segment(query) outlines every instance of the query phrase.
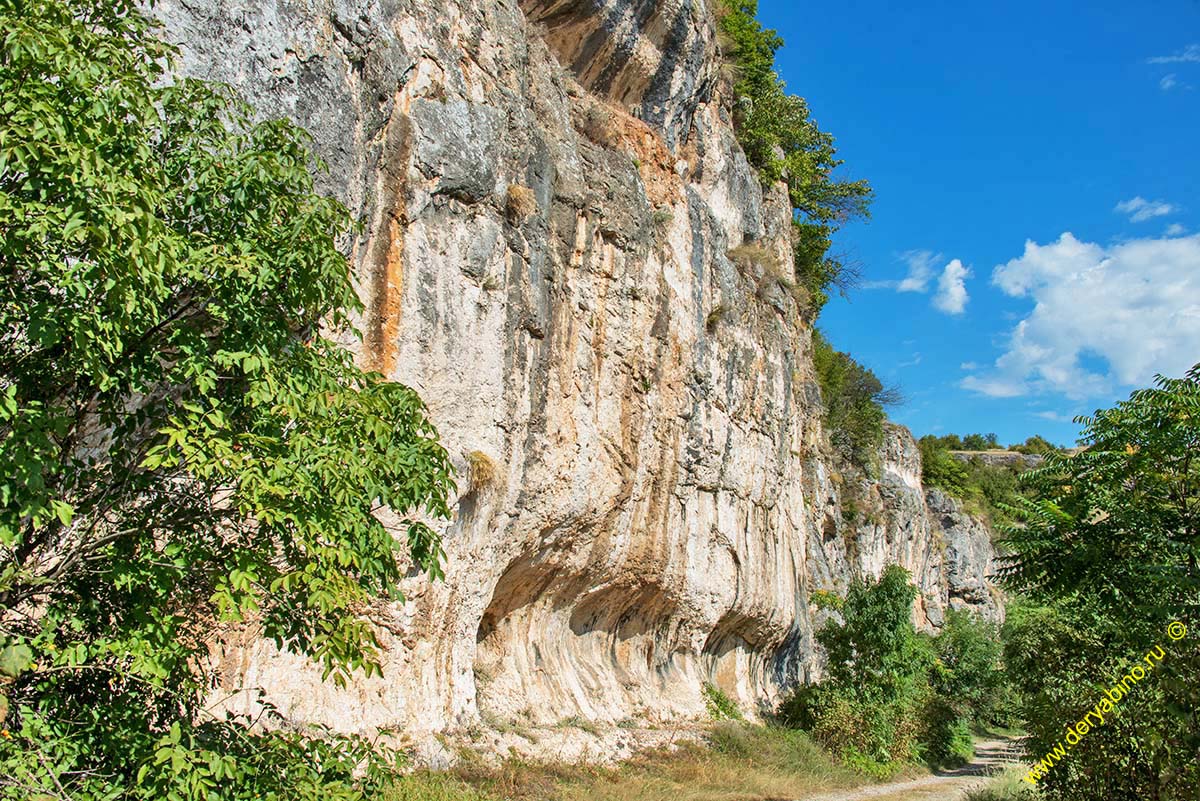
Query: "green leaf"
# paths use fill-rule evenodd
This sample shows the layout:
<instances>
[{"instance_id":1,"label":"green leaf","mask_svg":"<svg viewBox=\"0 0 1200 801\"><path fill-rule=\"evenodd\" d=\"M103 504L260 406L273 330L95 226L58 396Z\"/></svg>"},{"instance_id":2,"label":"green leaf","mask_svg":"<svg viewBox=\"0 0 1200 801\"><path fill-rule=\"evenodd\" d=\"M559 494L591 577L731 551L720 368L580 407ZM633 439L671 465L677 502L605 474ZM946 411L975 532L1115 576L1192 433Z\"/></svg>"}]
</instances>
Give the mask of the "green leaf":
<instances>
[{"instance_id":1,"label":"green leaf","mask_svg":"<svg viewBox=\"0 0 1200 801\"><path fill-rule=\"evenodd\" d=\"M18 677L32 666L34 659L33 651L26 644L10 644L0 649L0 674L13 679Z\"/></svg>"}]
</instances>

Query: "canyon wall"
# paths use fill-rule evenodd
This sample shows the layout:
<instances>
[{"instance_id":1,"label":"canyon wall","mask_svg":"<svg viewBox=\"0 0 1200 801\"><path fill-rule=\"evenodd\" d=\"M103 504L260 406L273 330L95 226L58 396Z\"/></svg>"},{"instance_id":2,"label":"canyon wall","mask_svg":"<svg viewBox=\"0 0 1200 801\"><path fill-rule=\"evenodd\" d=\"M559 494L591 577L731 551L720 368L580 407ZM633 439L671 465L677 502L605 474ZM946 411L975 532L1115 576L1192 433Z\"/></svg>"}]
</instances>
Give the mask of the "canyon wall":
<instances>
[{"instance_id":1,"label":"canyon wall","mask_svg":"<svg viewBox=\"0 0 1200 801\"><path fill-rule=\"evenodd\" d=\"M878 480L841 473L828 454L811 357L811 321L778 273L790 261L790 211L782 188L765 191L737 145L717 52L714 21L705 0L376 0L161 0L153 10L181 50L182 71L233 83L267 116L288 116L307 128L330 169L320 182L365 222L349 251L364 304L360 361L421 392L460 473L455 519L443 527L448 558L444 583L413 575L405 583L406 601L371 610L387 647L384 674L339 690L321 682L318 669L247 634L221 646L223 703L232 710L254 710L259 687L287 716L359 732L394 725L422 744L429 736L518 718L537 727L578 719L628 728L704 716L703 685L715 683L751 714L775 704L782 687L818 674L812 631L823 622L809 598L896 561L911 570L921 590L917 622L936 628L947 608L962 605L996 616L988 532L947 497L921 487L919 453L907 430L889 426Z\"/></svg>"}]
</instances>

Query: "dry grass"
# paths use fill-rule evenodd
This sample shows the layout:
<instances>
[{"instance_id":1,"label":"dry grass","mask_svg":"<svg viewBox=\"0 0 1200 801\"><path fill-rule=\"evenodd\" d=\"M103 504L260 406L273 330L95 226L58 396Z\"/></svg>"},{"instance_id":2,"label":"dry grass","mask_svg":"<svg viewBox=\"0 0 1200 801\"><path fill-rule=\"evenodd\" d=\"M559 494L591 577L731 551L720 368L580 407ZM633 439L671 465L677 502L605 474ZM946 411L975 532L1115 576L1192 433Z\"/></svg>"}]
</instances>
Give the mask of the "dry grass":
<instances>
[{"instance_id":1,"label":"dry grass","mask_svg":"<svg viewBox=\"0 0 1200 801\"><path fill-rule=\"evenodd\" d=\"M482 489L493 485L499 478L499 471L497 465L486 453L476 450L466 454L468 465L470 484L473 490Z\"/></svg>"},{"instance_id":2,"label":"dry grass","mask_svg":"<svg viewBox=\"0 0 1200 801\"><path fill-rule=\"evenodd\" d=\"M511 760L498 767L487 767L481 760L468 758L451 774L419 773L400 782L389 792L372 801L748 801L789 798L867 783L863 777L833 763L827 754L800 731L727 722L714 727L708 745L687 745L679 749L648 752L618 768L540 764Z\"/></svg>"},{"instance_id":3,"label":"dry grass","mask_svg":"<svg viewBox=\"0 0 1200 801\"><path fill-rule=\"evenodd\" d=\"M759 244L744 244L728 252L727 257L745 273L757 268L764 278L777 281L781 284L791 287L792 283L790 272L780 259L776 252Z\"/></svg>"},{"instance_id":4,"label":"dry grass","mask_svg":"<svg viewBox=\"0 0 1200 801\"><path fill-rule=\"evenodd\" d=\"M613 111L600 104L591 104L576 121L579 131L596 144L611 148L619 142L619 136L613 121Z\"/></svg>"},{"instance_id":5,"label":"dry grass","mask_svg":"<svg viewBox=\"0 0 1200 801\"><path fill-rule=\"evenodd\" d=\"M512 184L507 188L506 203L506 212L511 221L518 223L522 222L534 214L538 208L536 198L532 189L518 184Z\"/></svg>"},{"instance_id":6,"label":"dry grass","mask_svg":"<svg viewBox=\"0 0 1200 801\"><path fill-rule=\"evenodd\" d=\"M717 306L710 311L706 318L705 324L705 328L708 334L714 334L722 322L727 316L729 312L728 307L722 304Z\"/></svg>"},{"instance_id":7,"label":"dry grass","mask_svg":"<svg viewBox=\"0 0 1200 801\"><path fill-rule=\"evenodd\" d=\"M981 788L970 791L964 796L964 801L1038 801L1041 797L1037 790L1023 779L1025 769L1019 766L1007 769L998 776L990 780L986 785Z\"/></svg>"}]
</instances>

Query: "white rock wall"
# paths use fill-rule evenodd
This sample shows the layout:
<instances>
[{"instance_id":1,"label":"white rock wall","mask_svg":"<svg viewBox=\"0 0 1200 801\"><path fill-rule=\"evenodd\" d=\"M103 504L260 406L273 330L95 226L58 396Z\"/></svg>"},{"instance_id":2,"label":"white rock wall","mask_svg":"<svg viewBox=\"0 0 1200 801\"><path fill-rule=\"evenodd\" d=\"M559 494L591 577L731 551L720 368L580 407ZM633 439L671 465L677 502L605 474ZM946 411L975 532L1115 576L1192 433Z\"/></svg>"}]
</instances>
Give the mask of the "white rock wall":
<instances>
[{"instance_id":1,"label":"white rock wall","mask_svg":"<svg viewBox=\"0 0 1200 801\"><path fill-rule=\"evenodd\" d=\"M922 591L918 622L936 626L946 606L965 602L995 614L986 578L991 554L986 533L941 497L924 498L915 444L905 430L890 429L880 481L846 478L825 461L808 326L790 293L757 266L732 264L727 251L753 241L789 263L789 211L781 189L764 194L737 145L716 76L713 23L702 0L557 2L485 0L330 2L161 0L155 10L181 48L183 70L235 83L266 116L286 114L308 127L331 169L323 183L366 222L351 254L364 300L362 362L420 390L462 475L455 519L445 527L447 581L406 580L407 602L374 610L387 646L385 674L338 691L302 660L246 635L219 648L227 707L252 711L259 687L288 715L350 731L397 725L416 738L509 718L547 726L575 716L602 723L667 721L703 715L702 685L715 682L751 712L774 703L782 686L816 675L810 594L897 561L912 569ZM512 185L532 188L538 209L520 220L506 208ZM483 454L496 468L492 482L471 481L468 454ZM868 516L852 519L843 508L846 495L862 496Z\"/></svg>"}]
</instances>

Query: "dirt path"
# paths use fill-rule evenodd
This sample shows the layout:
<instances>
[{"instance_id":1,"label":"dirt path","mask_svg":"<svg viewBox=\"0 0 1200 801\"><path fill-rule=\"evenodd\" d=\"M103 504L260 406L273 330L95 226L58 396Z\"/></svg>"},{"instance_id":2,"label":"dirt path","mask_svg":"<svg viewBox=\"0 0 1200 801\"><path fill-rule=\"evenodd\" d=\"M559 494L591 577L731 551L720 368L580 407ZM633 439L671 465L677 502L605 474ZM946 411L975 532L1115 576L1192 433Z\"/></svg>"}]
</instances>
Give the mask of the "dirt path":
<instances>
[{"instance_id":1,"label":"dirt path","mask_svg":"<svg viewBox=\"0 0 1200 801\"><path fill-rule=\"evenodd\" d=\"M1019 754L1014 740L1000 739L977 742L975 752L975 757L972 762L958 769L943 771L921 779L806 797L797 801L865 801L870 798L879 801L953 801L960 798L967 790L983 783L986 778L1008 764L1019 762Z\"/></svg>"}]
</instances>

